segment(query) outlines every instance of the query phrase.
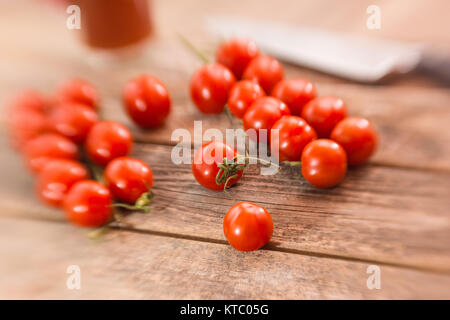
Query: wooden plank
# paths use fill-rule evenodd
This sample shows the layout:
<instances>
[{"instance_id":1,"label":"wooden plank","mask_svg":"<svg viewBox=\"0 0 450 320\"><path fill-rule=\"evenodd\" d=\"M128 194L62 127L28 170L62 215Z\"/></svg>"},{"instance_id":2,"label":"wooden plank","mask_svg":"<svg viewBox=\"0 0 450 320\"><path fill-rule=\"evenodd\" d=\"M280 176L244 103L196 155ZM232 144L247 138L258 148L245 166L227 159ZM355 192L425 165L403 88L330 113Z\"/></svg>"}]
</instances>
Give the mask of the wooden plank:
<instances>
[{"instance_id":1,"label":"wooden plank","mask_svg":"<svg viewBox=\"0 0 450 320\"><path fill-rule=\"evenodd\" d=\"M263 250L249 253L238 252L225 245L114 230L98 241L89 240L82 231L71 226L63 224L0 218L0 255L5 258L0 263L0 298L7 299L221 299L387 299L450 298L450 277L417 271L381 266L381 290L369 290L366 285L368 264ZM79 266L81 273L81 290L67 290L66 283L69 276L66 271L71 264Z\"/></svg>"},{"instance_id":2,"label":"wooden plank","mask_svg":"<svg viewBox=\"0 0 450 320\"><path fill-rule=\"evenodd\" d=\"M450 187L449 174L378 166L366 166L351 170L340 187L329 190L321 190L311 186L298 176L297 168L286 168L275 176L260 176L258 169L253 166L248 169L241 183L226 193L206 190L195 182L189 165L173 165L170 158L171 147L154 145L138 145L133 155L149 163L154 171L156 199L149 214L130 214L124 219L125 223L135 229L156 232L168 233L185 237L197 237L226 243L222 230L222 219L227 210L237 201L249 201L261 204L272 214L275 225L274 237L268 249L275 250L321 254L445 272L450 272L450 224L448 191ZM2 151L0 158L4 179L0 185L0 215L38 219L63 220L63 215L56 210L48 210L36 200L33 191L32 180L23 169L18 157Z\"/></svg>"},{"instance_id":3,"label":"wooden plank","mask_svg":"<svg viewBox=\"0 0 450 320\"><path fill-rule=\"evenodd\" d=\"M272 214L275 225L273 244L277 249L295 249L365 259L450 271L450 218L448 210L450 203L448 192L450 185L449 174L374 166L365 166L350 170L342 185L330 190L322 190L313 187L298 177L298 168L286 168L275 176L260 176L258 168L250 167L240 184L227 193L210 191L198 185L194 179L189 165L174 166L170 159L170 148L163 146L143 145L135 150L135 155L150 164L155 172L155 192L157 196L150 215L130 215L126 221L141 229L157 230L222 239L222 219L227 210L237 201L249 201L261 204Z\"/></svg>"},{"instance_id":4,"label":"wooden plank","mask_svg":"<svg viewBox=\"0 0 450 320\"><path fill-rule=\"evenodd\" d=\"M42 204L35 192L35 181L34 177L29 171L19 153L13 151L8 144L7 140L4 136L0 136L0 174L1 178L0 183L0 216L6 216L20 218L39 220L60 221L64 220L64 216L60 210L47 207Z\"/></svg>"}]
</instances>

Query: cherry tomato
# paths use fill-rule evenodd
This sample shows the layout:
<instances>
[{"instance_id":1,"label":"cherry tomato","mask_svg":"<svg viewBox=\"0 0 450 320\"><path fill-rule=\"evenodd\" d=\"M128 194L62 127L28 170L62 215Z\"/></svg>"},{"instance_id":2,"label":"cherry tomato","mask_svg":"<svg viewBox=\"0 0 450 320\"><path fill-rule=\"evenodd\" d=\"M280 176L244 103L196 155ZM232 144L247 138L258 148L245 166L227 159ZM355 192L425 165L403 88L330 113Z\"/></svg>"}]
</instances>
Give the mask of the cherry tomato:
<instances>
[{"instance_id":1,"label":"cherry tomato","mask_svg":"<svg viewBox=\"0 0 450 320\"><path fill-rule=\"evenodd\" d=\"M259 249L269 242L273 233L273 222L271 217L267 210L260 206L249 202L238 202L229 210L225 216L223 224L223 231L230 245L235 249L241 251L251 251Z\"/></svg>"},{"instance_id":2,"label":"cherry tomato","mask_svg":"<svg viewBox=\"0 0 450 320\"><path fill-rule=\"evenodd\" d=\"M301 118L297 116L284 116L273 125L272 130L279 130L279 139L274 141L274 142L271 146L272 154L277 154L279 151L279 161L300 161L304 147L313 140L317 138L315 131Z\"/></svg>"},{"instance_id":3,"label":"cherry tomato","mask_svg":"<svg viewBox=\"0 0 450 320\"><path fill-rule=\"evenodd\" d=\"M49 161L40 173L37 180L36 187L37 193L44 202L52 206L60 207L65 197L72 185L79 181L88 179L88 171L85 166L78 162L71 160L58 159Z\"/></svg>"},{"instance_id":4,"label":"cherry tomato","mask_svg":"<svg viewBox=\"0 0 450 320\"><path fill-rule=\"evenodd\" d=\"M304 149L301 160L302 164L302 175L308 182L317 187L322 188L329 188L335 186L344 178L347 168L347 158L344 149L337 143L328 139L319 139L313 141L307 145Z\"/></svg>"},{"instance_id":5,"label":"cherry tomato","mask_svg":"<svg viewBox=\"0 0 450 320\"><path fill-rule=\"evenodd\" d=\"M135 203L138 198L144 193L150 191L147 189L153 187L153 176L151 168L147 164L140 160L127 157L121 157L113 160L106 166L104 174L106 186L108 187L114 197L128 203Z\"/></svg>"},{"instance_id":6,"label":"cherry tomato","mask_svg":"<svg viewBox=\"0 0 450 320\"><path fill-rule=\"evenodd\" d=\"M347 108L342 99L336 97L329 96L325 97L321 97L314 99L304 106L301 117L307 121L309 125L313 127L320 138L327 138L330 136L331 132L338 122L345 118L347 115Z\"/></svg>"},{"instance_id":7,"label":"cherry tomato","mask_svg":"<svg viewBox=\"0 0 450 320\"><path fill-rule=\"evenodd\" d=\"M98 120L97 114L91 107L77 103L69 102L53 108L49 115L49 124L53 130L70 139L79 145L84 142L91 128Z\"/></svg>"},{"instance_id":8,"label":"cherry tomato","mask_svg":"<svg viewBox=\"0 0 450 320\"><path fill-rule=\"evenodd\" d=\"M97 182L92 180L83 180L74 184L64 199L63 205L67 219L72 223L84 227L98 227L105 224L109 220L111 213L112 198L109 189Z\"/></svg>"},{"instance_id":9,"label":"cherry tomato","mask_svg":"<svg viewBox=\"0 0 450 320\"><path fill-rule=\"evenodd\" d=\"M115 158L128 155L130 153L132 146L132 137L130 132L123 124L113 121L102 121L95 124L91 129L86 139L85 146L87 154L91 160L100 165L105 165L110 161Z\"/></svg>"},{"instance_id":10,"label":"cherry tomato","mask_svg":"<svg viewBox=\"0 0 450 320\"><path fill-rule=\"evenodd\" d=\"M11 100L9 104L12 109L20 108L24 108L35 111L40 112L45 112L48 106L48 102L46 98L38 92L33 90L26 90L19 93Z\"/></svg>"},{"instance_id":11,"label":"cherry tomato","mask_svg":"<svg viewBox=\"0 0 450 320\"><path fill-rule=\"evenodd\" d=\"M127 83L123 92L123 101L129 115L136 124L144 128L152 128L162 125L170 112L171 102L168 90L161 81L154 77L149 75L142 75Z\"/></svg>"},{"instance_id":12,"label":"cherry tomato","mask_svg":"<svg viewBox=\"0 0 450 320\"><path fill-rule=\"evenodd\" d=\"M37 173L41 171L50 160L57 159L62 159L77 160L79 156L79 153L77 145L67 138L61 135L53 133L47 133L38 136L28 141L24 147L24 153L25 159L31 171Z\"/></svg>"},{"instance_id":13,"label":"cherry tomato","mask_svg":"<svg viewBox=\"0 0 450 320\"><path fill-rule=\"evenodd\" d=\"M26 108L19 107L14 109L14 111L10 111L7 119L12 145L17 149L22 151L27 142L32 139L46 132L50 131L49 128L47 118L45 114L41 112Z\"/></svg>"},{"instance_id":14,"label":"cherry tomato","mask_svg":"<svg viewBox=\"0 0 450 320\"><path fill-rule=\"evenodd\" d=\"M26 142L43 133L49 131L47 120L45 113L48 106L48 101L39 93L33 90L25 90L15 95L8 103L6 110L7 114L5 118L6 120L13 147L21 151L26 143Z\"/></svg>"},{"instance_id":15,"label":"cherry tomato","mask_svg":"<svg viewBox=\"0 0 450 320\"><path fill-rule=\"evenodd\" d=\"M246 112L243 118L243 122L244 130L252 129L256 130L256 137L249 133L250 138L255 139L259 142L267 142L267 144L270 144L270 131L275 123L285 115L290 115L290 111L286 104L279 100L275 98L271 97L261 97L254 102L249 108ZM262 141L261 133L261 129L267 129L267 141Z\"/></svg>"},{"instance_id":16,"label":"cherry tomato","mask_svg":"<svg viewBox=\"0 0 450 320\"><path fill-rule=\"evenodd\" d=\"M228 107L231 112L237 117L241 119L244 115L247 110L255 100L261 97L265 96L265 94L261 87L258 84L248 80L244 80L236 83L231 90L229 95L228 102Z\"/></svg>"},{"instance_id":17,"label":"cherry tomato","mask_svg":"<svg viewBox=\"0 0 450 320\"><path fill-rule=\"evenodd\" d=\"M272 90L277 83L283 79L284 75L284 71L282 66L280 62L272 57L263 55L259 55L250 62L245 70L243 75L243 79L254 81L258 83L268 95Z\"/></svg>"},{"instance_id":18,"label":"cherry tomato","mask_svg":"<svg viewBox=\"0 0 450 320\"><path fill-rule=\"evenodd\" d=\"M221 64L225 66L231 70L237 79L240 79L245 69L251 60L257 56L258 56L259 52L258 48L255 42L247 39L241 38L233 38L229 40L222 43L219 47L216 53L216 61Z\"/></svg>"},{"instance_id":19,"label":"cherry tomato","mask_svg":"<svg viewBox=\"0 0 450 320\"><path fill-rule=\"evenodd\" d=\"M240 154L232 147L220 141L213 141L205 144L196 152L192 166L192 169L194 176L198 183L206 188L213 190L224 190L225 181L219 184L216 183L216 177L219 171L218 164L224 163L223 159L226 157L229 161ZM230 187L236 183L241 179L244 170L240 170L235 173L236 177L229 180L226 187Z\"/></svg>"},{"instance_id":20,"label":"cherry tomato","mask_svg":"<svg viewBox=\"0 0 450 320\"><path fill-rule=\"evenodd\" d=\"M295 78L293 79L288 79L278 82L272 91L271 95L281 100L287 104L290 109L292 114L300 116L304 105L316 97L316 89L314 85L309 81L305 79L301 78Z\"/></svg>"},{"instance_id":21,"label":"cherry tomato","mask_svg":"<svg viewBox=\"0 0 450 320\"><path fill-rule=\"evenodd\" d=\"M75 79L70 79L62 84L57 91L57 100L61 103L69 102L73 102L82 104L90 106L93 108L97 108L99 103L99 96L97 90L88 82L82 79L73 78Z\"/></svg>"},{"instance_id":22,"label":"cherry tomato","mask_svg":"<svg viewBox=\"0 0 450 320\"><path fill-rule=\"evenodd\" d=\"M367 119L356 117L351 117L343 120L336 125L331 134L331 139L332 139L341 145L346 152L349 165L359 165L363 163L373 154L376 149L378 141L378 137L374 128Z\"/></svg>"},{"instance_id":23,"label":"cherry tomato","mask_svg":"<svg viewBox=\"0 0 450 320\"><path fill-rule=\"evenodd\" d=\"M196 71L193 76L190 83L190 92L193 102L200 111L207 114L217 114L223 112L225 104L227 103L229 93L236 80L233 74L229 69L218 63L211 64L206 64Z\"/></svg>"}]
</instances>

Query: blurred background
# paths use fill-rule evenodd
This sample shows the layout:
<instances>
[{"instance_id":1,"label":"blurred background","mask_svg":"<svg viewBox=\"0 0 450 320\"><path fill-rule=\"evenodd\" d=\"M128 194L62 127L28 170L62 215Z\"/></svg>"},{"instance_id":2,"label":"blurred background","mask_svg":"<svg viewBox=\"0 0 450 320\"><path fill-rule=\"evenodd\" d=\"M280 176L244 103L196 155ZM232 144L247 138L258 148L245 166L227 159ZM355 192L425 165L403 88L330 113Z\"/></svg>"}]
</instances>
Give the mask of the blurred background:
<instances>
[{"instance_id":1,"label":"blurred background","mask_svg":"<svg viewBox=\"0 0 450 320\"><path fill-rule=\"evenodd\" d=\"M14 85L14 79L21 79L15 66L13 58L30 57L43 53L43 58L54 59L55 63L61 61L63 52L65 58L78 59L77 63L81 65L90 61L85 55L93 50L83 50L82 44L100 47L109 45L106 37L102 42L94 37L103 34L98 25L109 16L113 17L106 25L110 27L117 26L111 33L121 30L127 31L128 38L119 32L117 44L138 43L147 35L151 37L146 47L146 54L155 59L162 65L179 71L192 69L184 60L176 59L180 52L170 52L153 48L165 45L176 51L182 51L179 45L178 34L183 34L203 50L212 52L220 39L211 35L206 24L206 19L212 17L243 18L250 21L254 20L267 23L281 23L291 26L307 27L367 37L388 39L417 44L424 44L431 52L448 54L450 44L448 11L450 4L444 0L436 0L431 3L419 0L375 1L345 1L308 0L294 1L290 0L268 1L198 1L132 1L131 7L149 11L148 16L139 16L135 10L122 11L122 19L114 16L123 5L112 5L107 1L22 0L14 1L2 0L1 5L0 38L2 46L2 69L4 74L8 74L10 87ZM69 16L65 11L69 3L76 3L82 6L88 6L86 12L94 12L82 20L83 28L79 30L67 30L66 21ZM371 4L380 7L381 29L368 29L366 23L370 15L366 11ZM42 75L41 83L53 75ZM29 66L30 72L39 66ZM33 65L33 59L28 59L29 63ZM73 71L77 70L78 66L73 66ZM76 40L84 35L83 40ZM109 35L103 31L104 37ZM59 76L53 73L54 78Z\"/></svg>"}]
</instances>

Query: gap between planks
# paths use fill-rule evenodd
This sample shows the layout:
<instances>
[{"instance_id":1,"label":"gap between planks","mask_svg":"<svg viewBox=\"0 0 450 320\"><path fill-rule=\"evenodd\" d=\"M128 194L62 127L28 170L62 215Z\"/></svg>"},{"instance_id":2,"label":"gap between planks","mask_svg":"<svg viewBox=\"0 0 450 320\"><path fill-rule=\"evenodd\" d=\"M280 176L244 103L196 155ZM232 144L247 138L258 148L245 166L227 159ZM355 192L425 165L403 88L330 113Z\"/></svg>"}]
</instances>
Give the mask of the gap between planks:
<instances>
[{"instance_id":1,"label":"gap between planks","mask_svg":"<svg viewBox=\"0 0 450 320\"><path fill-rule=\"evenodd\" d=\"M449 273L450 271L445 265L435 265L427 263L423 265L415 263L413 259L403 259L407 260L401 263L397 263L395 256L387 259L383 255L374 259L373 256L359 253L354 255L352 252L347 252L341 248L327 248L323 250L315 250L314 246L309 248L304 246L297 247L293 247L288 243L287 247L282 246L280 247L274 246L275 241L265 249L276 251L333 258L337 259L353 261L376 262L385 265L397 266L407 268L419 270L424 270L432 272ZM21 176L17 184L16 188L13 188L13 194L2 199L0 206L7 209L2 211L7 214L26 218L30 217L33 219L47 217L52 221L62 221L62 217L55 210L55 215L50 215L51 211L46 210L35 202L23 201L22 196L23 192L32 195L31 177L21 177L26 174L17 170L11 170ZM139 214L135 213L126 216L125 222L137 223L138 228L129 228L138 232L144 232L148 231L151 234L167 235L167 236L214 243L227 244L222 236L216 237L209 234L202 234L202 236L190 236L197 233L195 231L184 233L180 230L157 228L152 224L143 224L141 229ZM180 192L170 188L156 187L158 191ZM191 192L187 195L204 196L205 194L201 192ZM152 147L146 144L140 153ZM317 191L311 190L309 196L314 196ZM341 221L345 216L345 212L340 212L341 216ZM20 196L9 197L20 191ZM258 203L264 203L264 199L259 199ZM375 238L374 242L375 246L379 242ZM14 176L18 179L17 175L10 175L10 179ZM414 243L408 243L409 246L414 246ZM217 223L215 226L219 229L221 229ZM220 201L221 197L214 197ZM289 211L289 207L282 210ZM378 192L378 189L374 189L373 192ZM399 246L405 243L400 241ZM352 218L354 220L358 218L357 216ZM15 215L10 213L16 211ZM12 161L12 157L7 162ZM442 193L439 193L440 197L442 197ZM239 199L243 201L249 199ZM316 248L320 249L321 245ZM277 203L269 203L274 205ZM27 188L22 188L27 185ZM362 219L367 221L367 218Z\"/></svg>"},{"instance_id":2,"label":"gap between planks","mask_svg":"<svg viewBox=\"0 0 450 320\"><path fill-rule=\"evenodd\" d=\"M125 232L111 232L99 241L92 242L71 225L0 219L1 238L0 255L10 257L7 264L0 264L0 271L10 276L0 278L0 297L13 298L90 298L120 298L225 299L275 298L302 299L322 298L411 299L443 299L449 296L449 276L433 274L382 266L382 290L369 290L366 284L367 264L288 254L265 250L246 253L236 251L227 246ZM82 290L67 291L67 266L74 264L81 268L83 280Z\"/></svg>"},{"instance_id":3,"label":"gap between planks","mask_svg":"<svg viewBox=\"0 0 450 320\"><path fill-rule=\"evenodd\" d=\"M450 275L450 271L438 268L429 268L403 263L392 263L379 260L364 259L355 257L334 254L330 254L291 248L279 248L275 243L270 243L258 250L269 251L273 251L282 253L327 259L360 263L372 264L402 269L412 270L441 275ZM228 242L224 240L184 234L147 229L143 229L127 226L125 222L112 223L110 227L111 231L122 231L168 238L179 239L198 242L215 244L229 246ZM26 216L22 215L18 216L13 214L7 214L0 218L11 218L21 220L46 222L47 223L63 224L68 222L60 219L53 219L46 215L42 216ZM15 206L8 207L0 204L0 212L20 211L26 209ZM39 209L35 212L39 212L46 211ZM86 238L88 232L86 228ZM138 213L130 213L133 214L140 214Z\"/></svg>"},{"instance_id":4,"label":"gap between planks","mask_svg":"<svg viewBox=\"0 0 450 320\"><path fill-rule=\"evenodd\" d=\"M287 248L280 248L270 242L259 250L273 251L285 253L319 258L362 263L373 264L391 267L432 273L444 275L450 275L450 271L437 268L427 268L413 265L392 263L376 260L363 259L347 256L328 254L303 250ZM227 241L223 240L209 238L196 236L186 235L168 232L158 231L121 226L111 226L111 229L151 235L164 237L210 243L226 245L229 245Z\"/></svg>"}]
</instances>

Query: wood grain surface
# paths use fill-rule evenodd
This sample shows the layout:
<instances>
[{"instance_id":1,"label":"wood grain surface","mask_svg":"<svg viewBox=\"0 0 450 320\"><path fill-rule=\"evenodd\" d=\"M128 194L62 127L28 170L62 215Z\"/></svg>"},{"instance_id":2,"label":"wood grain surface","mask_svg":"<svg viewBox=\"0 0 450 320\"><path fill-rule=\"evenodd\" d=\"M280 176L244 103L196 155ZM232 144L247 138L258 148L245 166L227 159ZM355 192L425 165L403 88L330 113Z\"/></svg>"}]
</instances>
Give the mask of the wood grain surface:
<instances>
[{"instance_id":1,"label":"wood grain surface","mask_svg":"<svg viewBox=\"0 0 450 320\"><path fill-rule=\"evenodd\" d=\"M86 231L67 225L61 212L43 207L34 196L33 179L25 169L19 156L10 150L6 136L4 112L0 113L1 128L0 155L0 298L62 299L99 298L283 299L417 299L450 299L450 91L434 80L417 74L400 77L378 85L362 85L286 64L286 75L307 77L315 82L320 95L338 95L346 101L351 114L368 117L380 132L380 148L369 164L350 170L342 184L330 190L318 190L299 177L297 168L284 168L275 176L260 176L258 166L250 166L240 184L225 193L206 190L195 182L189 165L174 165L170 159L171 147L178 142L170 139L173 130L181 127L193 131L193 120L203 120L203 129L238 127L237 123L231 125L225 115L207 116L200 114L190 102L187 87L190 76L200 62L180 44L176 34L182 32L211 56L218 40L211 37L203 28L204 17L219 13L324 28L372 37L385 37L408 41L427 41L434 50L448 49L450 22L444 17L450 2L439 0L428 6L424 1L378 1L383 15L382 29L374 33L365 28L365 9L371 1L266 1L263 6L260 1L153 1L157 33L138 59L108 59L82 47L72 33L65 29L65 15L37 2L20 0L0 2L0 111L14 91L30 86L49 94L61 80L74 76L85 77L99 88L102 98L102 117L126 123L137 140L132 155L149 163L154 172L156 197L149 214L126 213L124 220L98 241L88 240ZM172 112L165 126L151 131L140 130L131 123L124 112L120 101L121 89L127 80L143 72L153 73L168 86L173 102ZM222 231L223 216L231 205L242 200L258 203L271 213L275 226L273 240L261 250L247 254L234 251L227 244ZM67 267L74 264L82 267L82 290L66 289ZM366 285L368 265L379 265L382 273L382 290L369 290ZM416 19L421 23L408 24Z\"/></svg>"},{"instance_id":2,"label":"wood grain surface","mask_svg":"<svg viewBox=\"0 0 450 320\"><path fill-rule=\"evenodd\" d=\"M0 246L0 254L8 257L9 263L0 265L1 274L14 274L14 277L1 277L0 282L1 289L0 298L21 298L25 295L35 298L48 299L60 298L75 299L81 298L100 299L118 298L149 299L189 298L194 299L258 299L262 297L269 299L332 299L345 297L354 299L413 298L449 298L450 277L386 266L381 266L382 278L382 290L369 290L366 286L366 263L263 250L247 253L238 252L222 244L116 230L100 240L92 242L83 232L66 224L14 219L0 219L0 240L8 243L12 237L17 240L14 246ZM67 290L67 268L72 265L80 266L81 273L81 290ZM41 248L31 253L27 252L30 246Z\"/></svg>"}]
</instances>

